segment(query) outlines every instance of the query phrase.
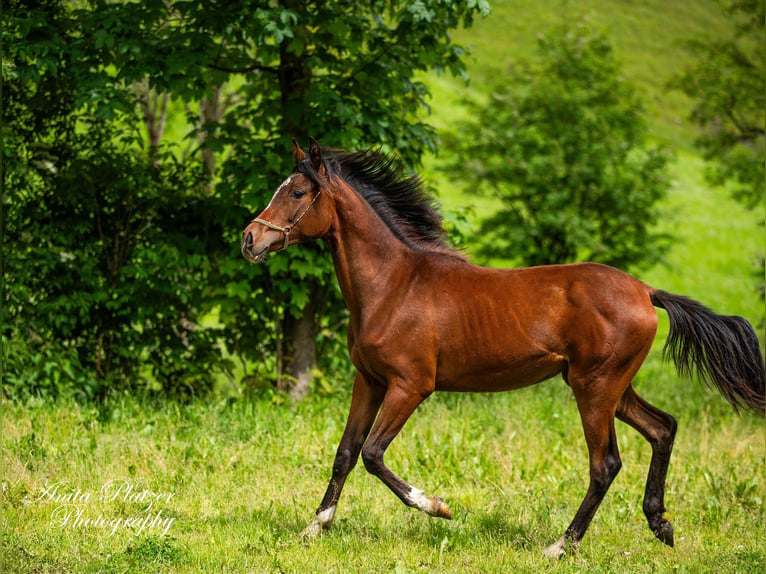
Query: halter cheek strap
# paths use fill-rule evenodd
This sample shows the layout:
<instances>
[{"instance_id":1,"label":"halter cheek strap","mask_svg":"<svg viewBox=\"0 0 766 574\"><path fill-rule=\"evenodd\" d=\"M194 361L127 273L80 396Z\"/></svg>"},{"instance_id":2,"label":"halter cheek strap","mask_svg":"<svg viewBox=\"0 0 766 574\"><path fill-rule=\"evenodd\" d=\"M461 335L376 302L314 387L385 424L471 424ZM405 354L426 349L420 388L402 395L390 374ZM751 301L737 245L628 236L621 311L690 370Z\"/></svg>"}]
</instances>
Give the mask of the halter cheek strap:
<instances>
[{"instance_id":1,"label":"halter cheek strap","mask_svg":"<svg viewBox=\"0 0 766 574\"><path fill-rule=\"evenodd\" d=\"M254 219L253 221L264 225L269 228L280 232L285 235L284 244L281 249L286 249L288 246L289 236L292 231L312 207L319 197L321 193L320 189L311 202L296 220L291 224L280 226L269 221L259 217Z\"/></svg>"}]
</instances>

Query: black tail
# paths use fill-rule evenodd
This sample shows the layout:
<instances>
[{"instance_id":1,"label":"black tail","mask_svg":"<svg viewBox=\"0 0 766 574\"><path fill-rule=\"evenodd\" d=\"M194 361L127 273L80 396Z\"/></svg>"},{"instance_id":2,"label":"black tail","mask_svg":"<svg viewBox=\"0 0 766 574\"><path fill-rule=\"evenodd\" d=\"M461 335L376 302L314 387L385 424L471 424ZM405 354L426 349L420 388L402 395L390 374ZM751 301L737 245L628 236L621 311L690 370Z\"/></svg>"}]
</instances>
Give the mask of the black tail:
<instances>
[{"instance_id":1,"label":"black tail","mask_svg":"<svg viewBox=\"0 0 766 574\"><path fill-rule=\"evenodd\" d=\"M743 317L719 315L692 299L658 290L651 293L651 300L654 306L665 309L669 315L670 331L663 352L664 356L672 358L680 375L691 375L696 369L699 379L709 386L715 386L737 411L741 408L749 408L758 413L764 415L766 374L757 336L752 326Z\"/></svg>"}]
</instances>

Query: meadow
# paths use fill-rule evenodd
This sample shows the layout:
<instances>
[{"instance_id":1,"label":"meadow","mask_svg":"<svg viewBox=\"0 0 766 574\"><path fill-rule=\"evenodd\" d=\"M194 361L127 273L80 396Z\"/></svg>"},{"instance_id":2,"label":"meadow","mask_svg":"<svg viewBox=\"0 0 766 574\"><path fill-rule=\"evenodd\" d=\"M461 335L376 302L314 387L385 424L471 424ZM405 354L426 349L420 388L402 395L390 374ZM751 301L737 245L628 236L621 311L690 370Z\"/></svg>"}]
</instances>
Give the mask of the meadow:
<instances>
[{"instance_id":1,"label":"meadow","mask_svg":"<svg viewBox=\"0 0 766 574\"><path fill-rule=\"evenodd\" d=\"M432 518L403 506L385 486L358 466L349 477L333 528L309 544L298 533L310 521L328 480L336 443L342 431L348 396L315 396L299 404L278 404L259 398L176 404L153 404L130 397L115 398L100 406L83 406L73 402L3 406L3 572L633 572L763 572L764 557L764 422L751 414L738 418L724 402L686 381L676 381L654 357L635 383L646 397L677 415L680 424L667 485L666 506L676 532L676 547L670 549L653 538L640 508L651 449L639 435L618 422L619 444L624 465L576 554L550 564L540 552L567 527L587 487L587 456L576 407L568 389L560 379L518 392L493 395L433 395L419 410L387 452L387 463L415 485L445 498L455 516L451 522Z\"/></svg>"},{"instance_id":2,"label":"meadow","mask_svg":"<svg viewBox=\"0 0 766 574\"><path fill-rule=\"evenodd\" d=\"M748 413L738 416L720 396L678 376L660 357L668 324L660 311L661 327L653 350L634 383L642 397L678 418L679 428L668 477L666 503L677 540L673 549L655 540L640 510L651 448L634 430L616 423L623 466L576 553L550 564L541 551L559 537L571 520L587 488L587 453L576 406L568 388L559 378L514 393L465 395L435 394L420 407L387 452L386 463L415 486L445 499L454 514L453 521L434 519L406 507L360 464L348 478L333 528L309 544L298 535L312 517L329 479L335 448L343 430L350 397L350 383L319 389L302 403L291 403L269 389L238 397L225 385L210 397L181 404L119 394L97 404L74 401L2 402L1 461L2 540L0 566L2 572L630 572L763 572L766 564L765 476L766 436L763 419ZM725 33L728 27L711 1L625 3L609 0L588 13L610 31L628 75L648 97L652 137L675 150L671 189L660 228L676 238L665 263L641 272L640 278L655 287L696 298L720 313L741 315L758 325L765 312L755 291L754 260L763 247L762 212L752 213L704 181L705 165L692 148L694 129L683 121L689 103L664 85L689 56L679 42L697 31ZM461 97L481 97L481 79L497 65L507 65L512 55L529 57L536 33L564 18L576 20L584 11L567 2L495 2L493 15L457 38L476 47L470 85L440 75L426 78L434 93L432 123L445 130L462 112ZM439 170L443 157L427 158L423 171L446 209L456 210L473 203L477 218L492 208L492 199L468 196Z\"/></svg>"}]
</instances>

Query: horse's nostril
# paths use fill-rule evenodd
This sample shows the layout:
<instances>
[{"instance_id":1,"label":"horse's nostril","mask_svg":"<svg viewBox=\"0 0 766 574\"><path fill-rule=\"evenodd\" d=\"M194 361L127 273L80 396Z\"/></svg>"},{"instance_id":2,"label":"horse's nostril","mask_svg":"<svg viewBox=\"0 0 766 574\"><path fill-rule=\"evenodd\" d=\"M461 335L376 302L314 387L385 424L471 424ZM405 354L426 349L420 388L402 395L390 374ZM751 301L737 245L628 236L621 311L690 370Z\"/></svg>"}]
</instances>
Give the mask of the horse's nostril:
<instances>
[{"instance_id":1,"label":"horse's nostril","mask_svg":"<svg viewBox=\"0 0 766 574\"><path fill-rule=\"evenodd\" d=\"M253 246L253 237L251 232L244 232L243 235L243 243L245 247L249 249Z\"/></svg>"}]
</instances>

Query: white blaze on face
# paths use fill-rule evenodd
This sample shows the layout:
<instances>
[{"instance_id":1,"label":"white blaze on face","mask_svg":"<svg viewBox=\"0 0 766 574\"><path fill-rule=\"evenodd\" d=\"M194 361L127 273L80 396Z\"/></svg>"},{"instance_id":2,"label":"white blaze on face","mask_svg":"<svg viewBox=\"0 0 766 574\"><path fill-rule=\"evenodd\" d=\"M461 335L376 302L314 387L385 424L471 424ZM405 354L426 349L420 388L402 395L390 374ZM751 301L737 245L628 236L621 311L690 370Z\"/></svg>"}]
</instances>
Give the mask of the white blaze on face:
<instances>
[{"instance_id":1,"label":"white blaze on face","mask_svg":"<svg viewBox=\"0 0 766 574\"><path fill-rule=\"evenodd\" d=\"M270 201L267 207L267 209L270 207L274 200L281 191L292 183L293 175L291 175L284 181L280 185L275 192Z\"/></svg>"}]
</instances>

